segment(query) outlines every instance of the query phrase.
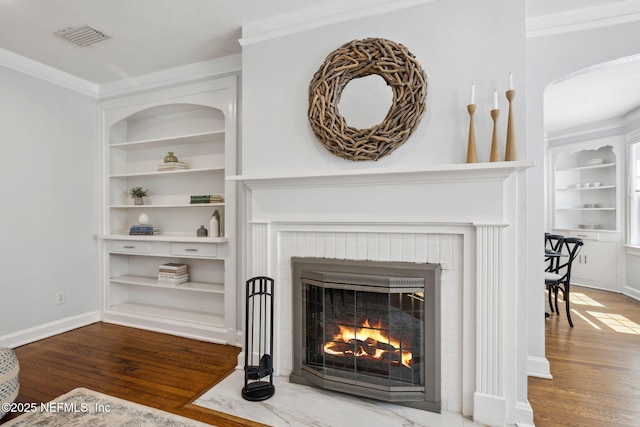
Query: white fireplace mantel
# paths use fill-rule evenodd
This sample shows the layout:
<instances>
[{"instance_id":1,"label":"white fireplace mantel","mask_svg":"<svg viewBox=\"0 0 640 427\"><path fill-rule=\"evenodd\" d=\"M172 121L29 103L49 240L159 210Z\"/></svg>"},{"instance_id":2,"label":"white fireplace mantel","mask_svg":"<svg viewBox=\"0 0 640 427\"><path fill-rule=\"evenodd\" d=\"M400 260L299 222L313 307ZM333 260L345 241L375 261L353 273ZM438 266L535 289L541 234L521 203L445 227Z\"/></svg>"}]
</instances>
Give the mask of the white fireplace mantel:
<instances>
[{"instance_id":1,"label":"white fireplace mantel","mask_svg":"<svg viewBox=\"0 0 640 427\"><path fill-rule=\"evenodd\" d=\"M515 171L523 170L534 166L534 161L514 161L508 162L473 163L463 164L427 165L417 168L356 169L352 170L324 171L309 173L287 174L276 175L272 174L258 175L238 175L226 177L230 180L243 182L249 189L258 188L299 186L336 185L365 183L369 184L394 182L399 183L434 181L444 181L503 180Z\"/></svg>"},{"instance_id":2,"label":"white fireplace mantel","mask_svg":"<svg viewBox=\"0 0 640 427\"><path fill-rule=\"evenodd\" d=\"M443 324L443 356L442 396L443 409L472 417L478 423L494 426L532 424L532 411L526 400L526 353L519 350L526 342L526 301L522 300L526 265L522 246L515 244L521 231L519 219L523 217L520 186L524 181L523 171L535 165L529 161L448 165L430 165L419 168L363 169L281 175L241 175L228 178L243 184L247 214L245 230L248 239L246 276L266 274L275 278L280 287L280 296L276 298L279 325L276 340L278 375L288 375L291 367L292 342L291 307L291 257L316 257L381 261L422 262L437 263L442 266L443 294L449 304L443 311L449 318Z\"/></svg>"}]
</instances>

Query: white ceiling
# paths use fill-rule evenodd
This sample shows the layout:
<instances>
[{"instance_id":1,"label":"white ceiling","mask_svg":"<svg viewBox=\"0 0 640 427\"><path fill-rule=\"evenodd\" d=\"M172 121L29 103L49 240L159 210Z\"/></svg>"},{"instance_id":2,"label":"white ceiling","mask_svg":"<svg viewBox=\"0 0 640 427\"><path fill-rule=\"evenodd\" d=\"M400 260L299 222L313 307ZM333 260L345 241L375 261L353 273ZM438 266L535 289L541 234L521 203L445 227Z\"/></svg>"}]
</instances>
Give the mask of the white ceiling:
<instances>
[{"instance_id":1,"label":"white ceiling","mask_svg":"<svg viewBox=\"0 0 640 427\"><path fill-rule=\"evenodd\" d=\"M242 25L295 13L312 8L326 7L361 7L393 0L0 0L0 48L29 59L47 65L93 84L103 84L239 53L241 49L239 42ZM563 16L572 11L585 9L598 11L607 6L627 6L640 0L527 0L527 17L539 20L549 16ZM112 38L89 46L79 47L55 35L55 31L87 23ZM555 95L554 102L559 108L549 110L553 117L571 109L561 108L561 101L577 99L571 94ZM562 90L572 91L589 76L585 73L573 84L564 82L553 90L559 94ZM605 88L603 80L610 81L602 69L593 74L601 79L595 86ZM626 68L625 76L633 77L640 74ZM566 119L558 116L554 124ZM589 115L582 110L582 117ZM625 95L616 91L617 96Z\"/></svg>"}]
</instances>

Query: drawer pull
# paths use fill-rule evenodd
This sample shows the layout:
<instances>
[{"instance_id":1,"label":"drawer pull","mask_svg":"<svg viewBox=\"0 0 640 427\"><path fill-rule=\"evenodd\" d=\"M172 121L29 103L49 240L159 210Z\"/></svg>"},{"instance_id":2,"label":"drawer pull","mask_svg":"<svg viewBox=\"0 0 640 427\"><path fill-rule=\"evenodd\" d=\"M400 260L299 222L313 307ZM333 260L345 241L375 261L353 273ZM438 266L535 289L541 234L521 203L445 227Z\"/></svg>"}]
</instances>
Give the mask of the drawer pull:
<instances>
[{"instance_id":1,"label":"drawer pull","mask_svg":"<svg viewBox=\"0 0 640 427\"><path fill-rule=\"evenodd\" d=\"M127 245L123 247L126 249L133 249L136 247L132 245Z\"/></svg>"},{"instance_id":2,"label":"drawer pull","mask_svg":"<svg viewBox=\"0 0 640 427\"><path fill-rule=\"evenodd\" d=\"M581 234L577 234L578 237L582 237L587 238L588 236L589 235Z\"/></svg>"},{"instance_id":3,"label":"drawer pull","mask_svg":"<svg viewBox=\"0 0 640 427\"><path fill-rule=\"evenodd\" d=\"M189 248L185 248L185 251L188 252L197 252L198 250L199 249Z\"/></svg>"}]
</instances>

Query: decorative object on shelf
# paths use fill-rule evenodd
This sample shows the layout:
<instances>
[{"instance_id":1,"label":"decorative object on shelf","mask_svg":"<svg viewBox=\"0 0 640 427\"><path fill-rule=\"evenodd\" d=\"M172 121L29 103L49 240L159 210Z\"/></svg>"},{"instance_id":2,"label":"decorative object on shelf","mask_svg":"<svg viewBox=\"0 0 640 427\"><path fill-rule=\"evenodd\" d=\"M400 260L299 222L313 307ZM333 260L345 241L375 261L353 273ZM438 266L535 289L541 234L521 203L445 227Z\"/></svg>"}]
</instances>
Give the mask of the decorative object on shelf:
<instances>
[{"instance_id":1,"label":"decorative object on shelf","mask_svg":"<svg viewBox=\"0 0 640 427\"><path fill-rule=\"evenodd\" d=\"M491 148L490 157L490 162L496 162L500 161L500 154L498 134L497 126L497 122L499 117L500 111L498 108L497 95L497 91L494 91L494 104L493 108L490 113L493 121L493 128Z\"/></svg>"},{"instance_id":2,"label":"decorative object on shelf","mask_svg":"<svg viewBox=\"0 0 640 427\"><path fill-rule=\"evenodd\" d=\"M470 104L466 106L469 114L469 131L467 152L467 156L466 163L477 163L477 155L475 135L474 120L474 115L476 110L475 99L475 86L476 85L472 84L471 89Z\"/></svg>"},{"instance_id":3,"label":"decorative object on shelf","mask_svg":"<svg viewBox=\"0 0 640 427\"><path fill-rule=\"evenodd\" d=\"M208 232L204 225L202 225L196 230L197 237L206 237L208 236Z\"/></svg>"},{"instance_id":4,"label":"decorative object on shelf","mask_svg":"<svg viewBox=\"0 0 640 427\"><path fill-rule=\"evenodd\" d=\"M186 264L176 263L171 262L159 265L158 282L160 284L176 285L188 282L189 278L188 270L188 266Z\"/></svg>"},{"instance_id":5,"label":"decorative object on shelf","mask_svg":"<svg viewBox=\"0 0 640 427\"><path fill-rule=\"evenodd\" d=\"M141 187L132 187L130 190L130 194L131 196L134 200L134 204L137 205L143 205L144 203L144 197L147 197L148 190Z\"/></svg>"},{"instance_id":6,"label":"decorative object on shelf","mask_svg":"<svg viewBox=\"0 0 640 427\"><path fill-rule=\"evenodd\" d=\"M244 378L244 386L242 390L242 398L251 401L262 401L274 396L275 388L273 384L273 356L274 294L274 279L262 276L249 279L246 284L245 339L244 351L245 355ZM270 381L262 381L262 379L268 376Z\"/></svg>"},{"instance_id":7,"label":"decorative object on shelf","mask_svg":"<svg viewBox=\"0 0 640 427\"><path fill-rule=\"evenodd\" d=\"M512 73L509 73L509 88L506 92L506 97L508 101L509 105L507 127L507 131L505 153L505 161L515 161L517 160L514 122L512 108L512 104L515 97L516 92L513 88L513 82Z\"/></svg>"},{"instance_id":8,"label":"decorative object on shelf","mask_svg":"<svg viewBox=\"0 0 640 427\"><path fill-rule=\"evenodd\" d=\"M309 98L308 119L315 136L326 149L333 154L342 158L355 161L368 160L376 160L389 154L405 142L416 128L424 112L426 103L427 77L414 55L403 45L381 38L369 38L361 40L353 40L329 54L322 65L314 75L309 86ZM343 90L350 80L367 76L374 74L381 76L392 89L393 97L392 104L384 120L379 124L366 129L358 129L348 125L338 109L338 104Z\"/></svg>"},{"instance_id":9,"label":"decorative object on shelf","mask_svg":"<svg viewBox=\"0 0 640 427\"><path fill-rule=\"evenodd\" d=\"M174 152L168 152L168 153L164 158L164 163L175 163L179 162L179 160L174 154Z\"/></svg>"},{"instance_id":10,"label":"decorative object on shelf","mask_svg":"<svg viewBox=\"0 0 640 427\"><path fill-rule=\"evenodd\" d=\"M169 152L164 158L162 164L158 165L158 171L168 171L183 170L188 168L187 164L179 161L178 157L174 156L174 152Z\"/></svg>"},{"instance_id":11,"label":"decorative object on shelf","mask_svg":"<svg viewBox=\"0 0 640 427\"><path fill-rule=\"evenodd\" d=\"M138 223L141 225L149 225L151 224L149 215L148 214L143 212L143 213L140 214L138 218Z\"/></svg>"},{"instance_id":12,"label":"decorative object on shelf","mask_svg":"<svg viewBox=\"0 0 640 427\"><path fill-rule=\"evenodd\" d=\"M138 224L130 226L129 235L155 235L159 234L159 227L155 226L151 224Z\"/></svg>"},{"instance_id":13,"label":"decorative object on shelf","mask_svg":"<svg viewBox=\"0 0 640 427\"><path fill-rule=\"evenodd\" d=\"M220 216L218 210L215 210L210 220L210 236L213 237L219 237L220 235Z\"/></svg>"},{"instance_id":14,"label":"decorative object on shelf","mask_svg":"<svg viewBox=\"0 0 640 427\"><path fill-rule=\"evenodd\" d=\"M202 204L219 203L223 203L224 201L224 196L222 195L191 195L190 198L190 204Z\"/></svg>"}]
</instances>

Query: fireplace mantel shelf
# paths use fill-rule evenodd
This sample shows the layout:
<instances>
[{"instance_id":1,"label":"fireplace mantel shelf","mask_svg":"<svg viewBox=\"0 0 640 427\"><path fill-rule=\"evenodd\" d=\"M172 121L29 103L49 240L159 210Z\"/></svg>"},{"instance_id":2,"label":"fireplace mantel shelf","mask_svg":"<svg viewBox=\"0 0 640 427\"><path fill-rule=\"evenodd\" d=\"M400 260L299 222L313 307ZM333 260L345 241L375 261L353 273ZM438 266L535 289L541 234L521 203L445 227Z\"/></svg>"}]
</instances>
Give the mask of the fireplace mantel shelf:
<instances>
[{"instance_id":1,"label":"fireplace mantel shelf","mask_svg":"<svg viewBox=\"0 0 640 427\"><path fill-rule=\"evenodd\" d=\"M434 181L461 181L504 180L514 172L527 169L534 166L534 161L512 161L508 162L498 162L463 164L427 165L421 167L345 170L279 175L270 174L258 175L243 175L227 176L228 180L243 182L248 188L269 187L278 187L328 185L355 184L400 183Z\"/></svg>"}]
</instances>

